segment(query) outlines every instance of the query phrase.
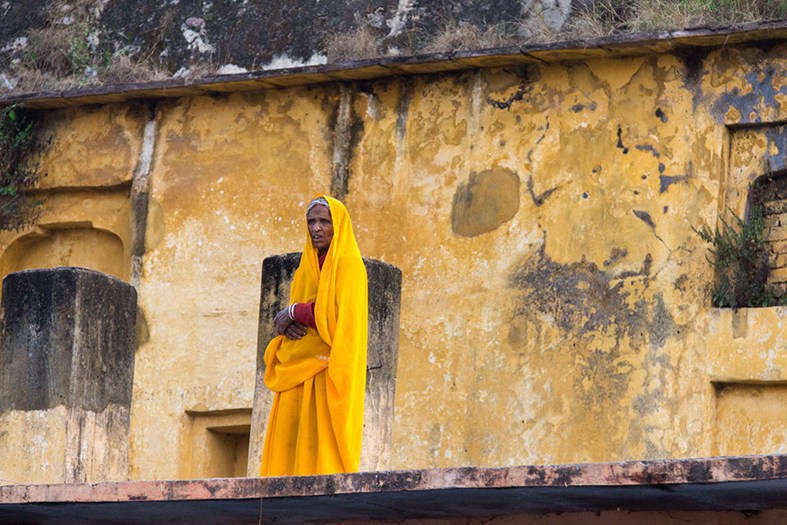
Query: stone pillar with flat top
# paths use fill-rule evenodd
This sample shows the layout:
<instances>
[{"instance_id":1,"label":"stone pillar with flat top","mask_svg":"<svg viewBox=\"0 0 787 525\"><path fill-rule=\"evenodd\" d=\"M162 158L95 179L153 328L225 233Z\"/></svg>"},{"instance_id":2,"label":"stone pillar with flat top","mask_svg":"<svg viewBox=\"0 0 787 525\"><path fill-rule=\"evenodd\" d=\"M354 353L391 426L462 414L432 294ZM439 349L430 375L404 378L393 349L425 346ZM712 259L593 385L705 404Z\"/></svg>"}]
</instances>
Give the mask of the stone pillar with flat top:
<instances>
[{"instance_id":1,"label":"stone pillar with flat top","mask_svg":"<svg viewBox=\"0 0 787 525\"><path fill-rule=\"evenodd\" d=\"M103 273L76 267L28 270L7 275L3 281L2 296L2 336L0 342L0 477L7 482L39 483L88 482L127 479L129 421L134 365L136 305L136 290L126 283Z\"/></svg>"},{"instance_id":2,"label":"stone pillar with flat top","mask_svg":"<svg viewBox=\"0 0 787 525\"><path fill-rule=\"evenodd\" d=\"M361 471L385 470L390 460L394 412L394 400L398 351L399 318L402 274L398 268L380 261L364 258L368 278L369 320L367 363L367 381L365 398L364 429L360 467ZM292 278L300 260L300 252L267 257L263 263L258 339L258 347L254 402L252 416L248 467L247 476L259 476L262 451L267 423L274 394L266 388L263 381L265 368L263 356L268 343L275 335L273 320L275 314L289 304L289 294Z\"/></svg>"}]
</instances>

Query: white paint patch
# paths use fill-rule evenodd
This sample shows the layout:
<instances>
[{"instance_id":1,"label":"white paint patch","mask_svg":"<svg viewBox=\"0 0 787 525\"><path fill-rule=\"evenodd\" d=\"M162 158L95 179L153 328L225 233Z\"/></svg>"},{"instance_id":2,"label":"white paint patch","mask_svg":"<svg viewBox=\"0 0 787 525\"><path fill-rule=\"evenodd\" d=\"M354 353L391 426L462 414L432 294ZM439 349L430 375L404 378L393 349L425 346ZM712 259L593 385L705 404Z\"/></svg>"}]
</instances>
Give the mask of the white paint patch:
<instances>
[{"instance_id":1,"label":"white paint patch","mask_svg":"<svg viewBox=\"0 0 787 525\"><path fill-rule=\"evenodd\" d=\"M390 21L386 22L390 30L387 37L393 37L399 35L405 29L409 13L412 11L415 5L415 0L399 0L397 8L393 18Z\"/></svg>"},{"instance_id":2,"label":"white paint patch","mask_svg":"<svg viewBox=\"0 0 787 525\"><path fill-rule=\"evenodd\" d=\"M372 94L367 95L367 115L371 118L375 120L379 120L382 116L380 108L380 104L378 98L373 92Z\"/></svg>"},{"instance_id":3,"label":"white paint patch","mask_svg":"<svg viewBox=\"0 0 787 525\"><path fill-rule=\"evenodd\" d=\"M212 53L215 51L215 47L207 42L203 25L200 28L198 32L188 26L185 22L180 27L184 38L188 44L188 49L197 51L201 53Z\"/></svg>"},{"instance_id":4,"label":"white paint patch","mask_svg":"<svg viewBox=\"0 0 787 525\"><path fill-rule=\"evenodd\" d=\"M3 52L10 51L15 51L26 48L28 44L28 38L24 36L15 39L11 42L5 45L2 49Z\"/></svg>"},{"instance_id":5,"label":"white paint patch","mask_svg":"<svg viewBox=\"0 0 787 525\"><path fill-rule=\"evenodd\" d=\"M172 78L176 78L187 77L191 75L191 71L189 68L185 67L181 67L180 69L175 72L172 76Z\"/></svg>"},{"instance_id":6,"label":"white paint patch","mask_svg":"<svg viewBox=\"0 0 787 525\"><path fill-rule=\"evenodd\" d=\"M326 55L319 53L315 53L310 58L305 61L294 59L285 54L281 55L275 55L271 61L271 62L261 67L262 70L283 69L327 64L328 60Z\"/></svg>"},{"instance_id":7,"label":"white paint patch","mask_svg":"<svg viewBox=\"0 0 787 525\"><path fill-rule=\"evenodd\" d=\"M153 118L152 120L147 121L144 129L142 149L140 156L138 176L144 177L145 179L149 176L155 143L156 122Z\"/></svg>"},{"instance_id":8,"label":"white paint patch","mask_svg":"<svg viewBox=\"0 0 787 525\"><path fill-rule=\"evenodd\" d=\"M781 375L781 368L776 364L776 360L778 356L775 349L771 348L767 350L767 356L765 356L765 374L767 378L780 377Z\"/></svg>"},{"instance_id":9,"label":"white paint patch","mask_svg":"<svg viewBox=\"0 0 787 525\"><path fill-rule=\"evenodd\" d=\"M5 73L0 74L0 85L5 89L10 91L14 90L16 86L18 81L15 79L7 77Z\"/></svg>"},{"instance_id":10,"label":"white paint patch","mask_svg":"<svg viewBox=\"0 0 787 525\"><path fill-rule=\"evenodd\" d=\"M216 74L219 75L225 75L246 73L249 71L245 68L232 64L226 64L217 69Z\"/></svg>"}]
</instances>

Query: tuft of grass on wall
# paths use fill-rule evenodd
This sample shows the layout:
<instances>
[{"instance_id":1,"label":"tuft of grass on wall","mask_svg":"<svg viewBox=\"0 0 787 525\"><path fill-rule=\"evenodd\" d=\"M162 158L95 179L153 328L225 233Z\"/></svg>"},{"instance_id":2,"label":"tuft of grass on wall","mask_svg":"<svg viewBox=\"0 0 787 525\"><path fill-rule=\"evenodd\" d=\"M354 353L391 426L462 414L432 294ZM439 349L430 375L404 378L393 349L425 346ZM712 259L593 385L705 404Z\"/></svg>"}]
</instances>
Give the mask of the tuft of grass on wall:
<instances>
[{"instance_id":1,"label":"tuft of grass on wall","mask_svg":"<svg viewBox=\"0 0 787 525\"><path fill-rule=\"evenodd\" d=\"M96 21L97 12L100 8L101 0L78 0L74 2L55 2L50 9L51 14L44 27L31 30L28 36L28 44L7 68L15 82L11 89L8 85L0 86L0 92L11 92L18 93L65 89L77 87L145 81L166 78L166 74L154 65L149 56L132 56L128 48L108 43Z\"/></svg>"},{"instance_id":2,"label":"tuft of grass on wall","mask_svg":"<svg viewBox=\"0 0 787 525\"><path fill-rule=\"evenodd\" d=\"M497 25L486 28L481 28L475 25L450 22L444 26L443 30L431 36L422 50L429 53L479 49L488 49L502 47L509 45L516 41L521 42L523 37L518 37L508 28L504 25Z\"/></svg>"},{"instance_id":3,"label":"tuft of grass on wall","mask_svg":"<svg viewBox=\"0 0 787 525\"><path fill-rule=\"evenodd\" d=\"M787 1L782 0L637 0L630 24L632 30L639 31L657 29L677 29L701 26L724 26L756 21L779 19L787 17Z\"/></svg>"},{"instance_id":4,"label":"tuft of grass on wall","mask_svg":"<svg viewBox=\"0 0 787 525\"><path fill-rule=\"evenodd\" d=\"M715 279L712 291L712 302L714 306L735 308L748 307L764 307L776 305L778 301L777 295L766 284L770 269L766 247L767 237L764 207L761 202L755 200L751 203L748 218L744 219L732 213L732 222L722 220L722 227L712 231L706 227L695 231L709 246L710 260L715 270Z\"/></svg>"},{"instance_id":5,"label":"tuft of grass on wall","mask_svg":"<svg viewBox=\"0 0 787 525\"><path fill-rule=\"evenodd\" d=\"M325 53L328 58L329 62L342 62L354 60L362 60L381 56L381 43L371 28L365 25L360 25L355 30L345 33L340 33L332 34L327 40L324 45L325 49Z\"/></svg>"}]
</instances>

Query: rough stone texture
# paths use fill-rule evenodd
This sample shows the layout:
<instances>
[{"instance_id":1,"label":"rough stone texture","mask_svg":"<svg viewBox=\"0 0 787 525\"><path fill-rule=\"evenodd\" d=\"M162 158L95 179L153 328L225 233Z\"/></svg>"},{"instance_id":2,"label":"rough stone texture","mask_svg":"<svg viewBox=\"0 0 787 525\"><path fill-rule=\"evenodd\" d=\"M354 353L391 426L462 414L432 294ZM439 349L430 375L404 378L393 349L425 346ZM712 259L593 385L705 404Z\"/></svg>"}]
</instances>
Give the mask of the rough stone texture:
<instances>
[{"instance_id":1,"label":"rough stone texture","mask_svg":"<svg viewBox=\"0 0 787 525\"><path fill-rule=\"evenodd\" d=\"M346 474L326 476L218 479L59 485L25 485L0 487L0 520L16 523L78 525L98 523L135 524L188 523L198 525L277 523L423 523L469 525L487 521L525 525L566 525L579 523L632 525L644 523L666 524L782 524L787 516L787 459L783 456L738 457L550 466L520 466L504 468L470 468Z\"/></svg>"},{"instance_id":2,"label":"rough stone texture","mask_svg":"<svg viewBox=\"0 0 787 525\"><path fill-rule=\"evenodd\" d=\"M0 451L28 452L34 457L44 455L40 463L33 461L9 469L9 461L0 466L0 476L13 479L21 473L27 481L80 481L124 478L134 364L136 293L132 287L110 276L86 269L70 267L47 270L31 270L10 274L3 281L3 318L0 360L0 423L9 431L0 433ZM61 437L49 443L52 433L62 433Z\"/></svg>"},{"instance_id":3,"label":"rough stone texture","mask_svg":"<svg viewBox=\"0 0 787 525\"><path fill-rule=\"evenodd\" d=\"M372 2L368 0L300 2L252 0L241 2L234 0L155 2L139 2L127 0L101 1L94 22L100 42L114 50L123 49L157 57L173 72L199 59L217 65L233 65L251 69L300 65L325 62L325 41L333 35L352 31L361 26L370 27L382 40L386 51L412 44L414 29L425 35L437 34L452 24L471 24L484 28L500 24L515 25L532 16L542 17L550 27L559 28L564 24L573 3L569 0L531 0L524 2L497 0L384 0ZM27 37L31 29L43 27L49 17L57 21L67 17L55 7L64 2L49 0L45 2L22 1L6 2L0 5L0 50L0 60L8 62L14 50L25 46L16 39Z\"/></svg>"},{"instance_id":4,"label":"rough stone texture","mask_svg":"<svg viewBox=\"0 0 787 525\"><path fill-rule=\"evenodd\" d=\"M379 470L390 463L394 413L394 403L398 350L399 316L402 274L399 269L380 261L364 258L367 271L369 306L369 324L363 444L360 467L361 471ZM275 335L272 321L276 313L289 304L290 283L300 261L300 252L265 258L263 263L258 340L257 368L249 454L248 476L258 475L267 421L274 395L266 388L263 381L265 367L263 356L268 343Z\"/></svg>"}]
</instances>

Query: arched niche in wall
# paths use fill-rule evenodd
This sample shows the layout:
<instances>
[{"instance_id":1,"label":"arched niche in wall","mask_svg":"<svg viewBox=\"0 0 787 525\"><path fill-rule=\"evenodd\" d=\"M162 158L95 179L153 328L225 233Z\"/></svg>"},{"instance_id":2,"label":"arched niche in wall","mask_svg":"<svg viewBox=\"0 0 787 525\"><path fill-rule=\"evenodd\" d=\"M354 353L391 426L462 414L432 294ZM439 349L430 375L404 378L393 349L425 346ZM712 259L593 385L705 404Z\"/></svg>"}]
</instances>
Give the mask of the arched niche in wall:
<instances>
[{"instance_id":1,"label":"arched niche in wall","mask_svg":"<svg viewBox=\"0 0 787 525\"><path fill-rule=\"evenodd\" d=\"M0 257L0 273L2 277L12 272L36 268L51 268L61 266L79 266L103 272L123 280L128 280L128 271L125 259L123 242L117 235L109 231L96 228L89 222L40 225L34 230L14 240Z\"/></svg>"}]
</instances>

